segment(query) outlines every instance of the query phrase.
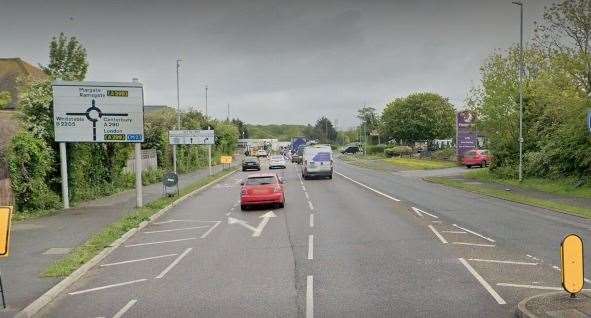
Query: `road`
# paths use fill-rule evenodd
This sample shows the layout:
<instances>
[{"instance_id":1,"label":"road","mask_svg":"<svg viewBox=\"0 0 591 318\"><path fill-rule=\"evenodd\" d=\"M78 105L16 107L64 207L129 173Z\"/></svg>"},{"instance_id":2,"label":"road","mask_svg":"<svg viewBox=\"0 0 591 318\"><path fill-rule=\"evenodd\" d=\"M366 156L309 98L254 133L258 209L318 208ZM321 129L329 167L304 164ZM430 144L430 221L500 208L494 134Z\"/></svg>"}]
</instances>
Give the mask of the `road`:
<instances>
[{"instance_id":1,"label":"road","mask_svg":"<svg viewBox=\"0 0 591 318\"><path fill-rule=\"evenodd\" d=\"M371 171L337 162L337 173L332 180L301 180L296 165L278 171L286 180L286 206L282 209L264 209L242 212L238 206L239 183L248 173L238 172L217 185L183 202L127 241L41 312L40 317L393 317L462 317L471 316L512 317L517 303L527 296L559 288L560 278L556 270L559 239L564 232L576 232L586 236L590 223L541 210L481 197L381 171Z\"/></svg>"}]
</instances>

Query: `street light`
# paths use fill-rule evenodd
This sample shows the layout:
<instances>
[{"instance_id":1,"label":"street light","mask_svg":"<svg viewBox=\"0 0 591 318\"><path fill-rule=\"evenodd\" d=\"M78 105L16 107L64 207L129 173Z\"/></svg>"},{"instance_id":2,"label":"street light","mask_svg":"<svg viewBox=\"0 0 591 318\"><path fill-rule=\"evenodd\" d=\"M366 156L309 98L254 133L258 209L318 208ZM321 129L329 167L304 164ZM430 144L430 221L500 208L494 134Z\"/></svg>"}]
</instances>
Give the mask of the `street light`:
<instances>
[{"instance_id":1,"label":"street light","mask_svg":"<svg viewBox=\"0 0 591 318\"><path fill-rule=\"evenodd\" d=\"M513 1L512 3L520 7L520 44L519 48L520 52L519 79L519 169L518 173L520 183L523 179L523 120L523 94L522 87L524 68L523 42L523 2L519 1Z\"/></svg>"},{"instance_id":2,"label":"street light","mask_svg":"<svg viewBox=\"0 0 591 318\"><path fill-rule=\"evenodd\" d=\"M180 98L179 78L179 74L180 62L183 60L179 58L176 61L176 77L177 99L177 130L181 130ZM177 147L175 143L173 146L173 169L176 174L177 172Z\"/></svg>"}]
</instances>

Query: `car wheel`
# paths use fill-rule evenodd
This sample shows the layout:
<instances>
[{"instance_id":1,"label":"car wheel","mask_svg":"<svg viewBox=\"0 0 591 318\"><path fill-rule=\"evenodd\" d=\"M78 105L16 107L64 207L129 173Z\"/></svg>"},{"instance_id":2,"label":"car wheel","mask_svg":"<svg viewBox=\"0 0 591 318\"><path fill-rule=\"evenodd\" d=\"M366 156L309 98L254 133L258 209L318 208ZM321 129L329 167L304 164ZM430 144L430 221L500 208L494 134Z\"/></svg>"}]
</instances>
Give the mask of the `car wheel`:
<instances>
[{"instance_id":1,"label":"car wheel","mask_svg":"<svg viewBox=\"0 0 591 318\"><path fill-rule=\"evenodd\" d=\"M243 168L242 169L243 172L247 171L247 169Z\"/></svg>"},{"instance_id":2,"label":"car wheel","mask_svg":"<svg viewBox=\"0 0 591 318\"><path fill-rule=\"evenodd\" d=\"M328 176L328 180L329 178L331 181L332 177L332 174Z\"/></svg>"},{"instance_id":3,"label":"car wheel","mask_svg":"<svg viewBox=\"0 0 591 318\"><path fill-rule=\"evenodd\" d=\"M472 166L470 165L466 165L466 166L469 170Z\"/></svg>"},{"instance_id":4,"label":"car wheel","mask_svg":"<svg viewBox=\"0 0 591 318\"><path fill-rule=\"evenodd\" d=\"M246 205L242 205L240 206L242 211L243 211L247 210L247 206Z\"/></svg>"},{"instance_id":5,"label":"car wheel","mask_svg":"<svg viewBox=\"0 0 591 318\"><path fill-rule=\"evenodd\" d=\"M487 164L486 161L482 161L481 165L479 166L482 168L486 167Z\"/></svg>"}]
</instances>

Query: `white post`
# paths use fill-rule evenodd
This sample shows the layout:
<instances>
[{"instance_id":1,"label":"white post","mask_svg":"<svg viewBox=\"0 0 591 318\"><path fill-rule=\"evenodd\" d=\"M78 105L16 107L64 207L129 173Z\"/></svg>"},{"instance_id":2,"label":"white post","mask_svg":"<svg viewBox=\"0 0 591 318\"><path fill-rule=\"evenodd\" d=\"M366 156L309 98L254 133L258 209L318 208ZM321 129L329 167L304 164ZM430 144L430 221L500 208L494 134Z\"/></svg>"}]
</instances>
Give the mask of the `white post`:
<instances>
[{"instance_id":1,"label":"white post","mask_svg":"<svg viewBox=\"0 0 591 318\"><path fill-rule=\"evenodd\" d=\"M208 145L208 158L209 172L210 177L212 174L212 166L211 149L211 145Z\"/></svg>"},{"instance_id":2,"label":"white post","mask_svg":"<svg viewBox=\"0 0 591 318\"><path fill-rule=\"evenodd\" d=\"M141 149L141 145L140 143L136 143L134 144L135 150L135 166L136 188L136 206L138 207L142 207L143 205L142 188L142 162Z\"/></svg>"},{"instance_id":3,"label":"white post","mask_svg":"<svg viewBox=\"0 0 591 318\"><path fill-rule=\"evenodd\" d=\"M173 170L176 174L177 172L177 151L176 153L177 148L176 144L173 144Z\"/></svg>"},{"instance_id":4,"label":"white post","mask_svg":"<svg viewBox=\"0 0 591 318\"><path fill-rule=\"evenodd\" d=\"M64 209L69 209L69 199L68 180L67 163L66 142L60 142L59 145L60 155L61 171L62 185L62 189L63 205Z\"/></svg>"}]
</instances>

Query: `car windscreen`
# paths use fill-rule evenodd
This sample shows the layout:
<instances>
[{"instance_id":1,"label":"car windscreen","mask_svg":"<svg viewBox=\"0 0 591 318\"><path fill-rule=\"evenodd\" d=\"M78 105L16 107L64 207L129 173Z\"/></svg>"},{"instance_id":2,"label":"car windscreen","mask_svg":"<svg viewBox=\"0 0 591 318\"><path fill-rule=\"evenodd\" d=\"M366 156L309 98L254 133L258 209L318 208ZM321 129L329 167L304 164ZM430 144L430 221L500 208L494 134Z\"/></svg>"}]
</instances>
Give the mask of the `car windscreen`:
<instances>
[{"instance_id":1,"label":"car windscreen","mask_svg":"<svg viewBox=\"0 0 591 318\"><path fill-rule=\"evenodd\" d=\"M269 159L274 160L281 160L284 158L281 156L273 156Z\"/></svg>"},{"instance_id":2,"label":"car windscreen","mask_svg":"<svg viewBox=\"0 0 591 318\"><path fill-rule=\"evenodd\" d=\"M271 176L266 176L264 177L253 177L247 178L246 183L246 185L261 185L272 184L276 183L276 181L275 177Z\"/></svg>"},{"instance_id":3,"label":"car windscreen","mask_svg":"<svg viewBox=\"0 0 591 318\"><path fill-rule=\"evenodd\" d=\"M244 162L258 162L256 158L252 157L248 157L244 159Z\"/></svg>"}]
</instances>

